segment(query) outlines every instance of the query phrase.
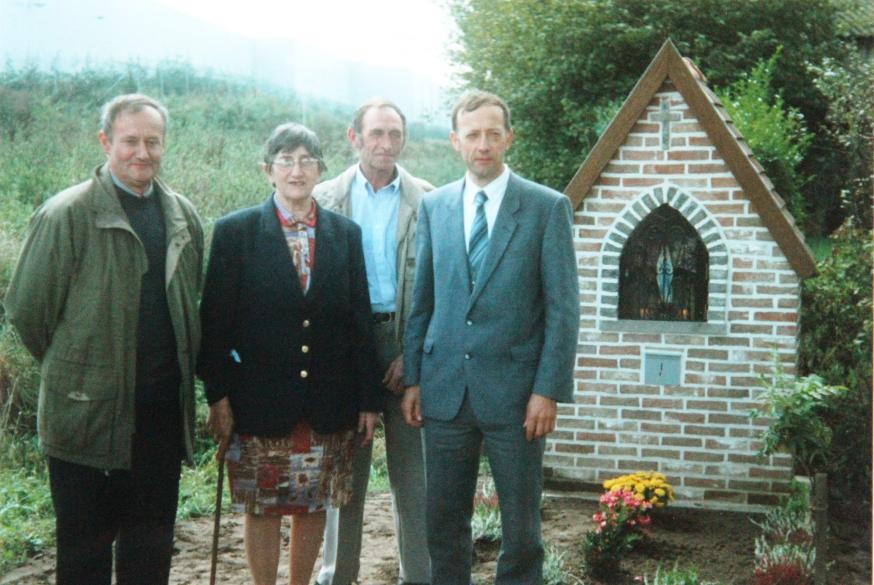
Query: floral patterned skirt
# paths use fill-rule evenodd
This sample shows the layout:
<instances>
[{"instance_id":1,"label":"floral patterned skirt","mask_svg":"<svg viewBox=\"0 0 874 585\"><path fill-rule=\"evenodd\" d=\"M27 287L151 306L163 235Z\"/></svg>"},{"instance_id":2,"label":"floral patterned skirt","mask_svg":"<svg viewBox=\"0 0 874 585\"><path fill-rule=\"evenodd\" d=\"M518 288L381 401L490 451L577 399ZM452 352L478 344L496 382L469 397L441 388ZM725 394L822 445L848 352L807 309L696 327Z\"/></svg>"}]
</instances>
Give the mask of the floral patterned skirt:
<instances>
[{"instance_id":1,"label":"floral patterned skirt","mask_svg":"<svg viewBox=\"0 0 874 585\"><path fill-rule=\"evenodd\" d=\"M351 496L352 474L352 456L356 434L354 430L325 435L316 434L306 422L299 422L287 437L268 438L234 434L226 456L233 511L257 515L277 516L309 513L323 510L329 498L332 506L339 507L348 502Z\"/></svg>"}]
</instances>

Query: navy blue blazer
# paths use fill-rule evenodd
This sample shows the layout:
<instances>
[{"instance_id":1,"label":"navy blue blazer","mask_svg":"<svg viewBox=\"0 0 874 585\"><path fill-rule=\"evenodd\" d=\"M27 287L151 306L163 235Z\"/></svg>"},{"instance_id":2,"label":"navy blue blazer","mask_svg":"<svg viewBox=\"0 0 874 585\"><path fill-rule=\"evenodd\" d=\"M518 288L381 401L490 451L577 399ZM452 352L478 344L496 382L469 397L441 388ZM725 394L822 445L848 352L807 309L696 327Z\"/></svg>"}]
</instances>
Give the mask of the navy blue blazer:
<instances>
[{"instance_id":1,"label":"navy blue blazer","mask_svg":"<svg viewBox=\"0 0 874 585\"><path fill-rule=\"evenodd\" d=\"M207 400L211 404L228 395L235 420L235 432L263 436L279 436L288 433L299 420L306 420L319 433L330 433L355 427L360 411L382 411L384 396L377 365L369 296L359 227L350 220L319 206L315 242L315 262L309 290L304 296L271 197L261 205L234 212L220 219L215 226L201 305L203 336L198 363L198 374L205 382Z\"/></svg>"}]
</instances>

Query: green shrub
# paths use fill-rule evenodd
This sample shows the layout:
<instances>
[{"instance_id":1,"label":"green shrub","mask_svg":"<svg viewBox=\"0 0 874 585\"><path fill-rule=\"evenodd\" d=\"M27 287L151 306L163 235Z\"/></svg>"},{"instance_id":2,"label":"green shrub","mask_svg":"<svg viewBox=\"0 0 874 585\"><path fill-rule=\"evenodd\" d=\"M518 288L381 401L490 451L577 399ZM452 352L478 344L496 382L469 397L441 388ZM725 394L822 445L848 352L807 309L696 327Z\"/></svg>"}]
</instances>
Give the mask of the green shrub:
<instances>
[{"instance_id":1,"label":"green shrub","mask_svg":"<svg viewBox=\"0 0 874 585\"><path fill-rule=\"evenodd\" d=\"M872 293L872 236L870 231L856 229L846 225L829 238L833 245L831 253L817 264L818 276L804 281L799 349L799 365L801 373L814 373L822 377L826 384L845 385L849 388L824 416L833 434L832 449L829 457L832 474L830 485L838 489L857 491L858 485L871 485L871 467Z\"/></svg>"},{"instance_id":2,"label":"green shrub","mask_svg":"<svg viewBox=\"0 0 874 585\"><path fill-rule=\"evenodd\" d=\"M798 223L803 223L807 215L801 189L807 180L798 171L812 138L805 125L803 117L797 109L786 105L781 93L771 88L776 64L783 50L779 49L766 61L760 61L749 75L735 82L725 91L719 93L721 100L730 116L774 184L776 190L787 202L790 211Z\"/></svg>"},{"instance_id":3,"label":"green shrub","mask_svg":"<svg viewBox=\"0 0 874 585\"><path fill-rule=\"evenodd\" d=\"M825 415L836 403L838 397L847 392L847 387L825 385L821 377L814 375L798 378L785 374L782 363L775 355L775 370L772 378L760 377L764 390L760 398L763 403L762 407L749 412L751 418L766 417L770 419L770 424L761 435L762 445L758 453L764 457L783 449L791 455L796 469L809 476L828 468L832 436L832 431L827 422Z\"/></svg>"}]
</instances>

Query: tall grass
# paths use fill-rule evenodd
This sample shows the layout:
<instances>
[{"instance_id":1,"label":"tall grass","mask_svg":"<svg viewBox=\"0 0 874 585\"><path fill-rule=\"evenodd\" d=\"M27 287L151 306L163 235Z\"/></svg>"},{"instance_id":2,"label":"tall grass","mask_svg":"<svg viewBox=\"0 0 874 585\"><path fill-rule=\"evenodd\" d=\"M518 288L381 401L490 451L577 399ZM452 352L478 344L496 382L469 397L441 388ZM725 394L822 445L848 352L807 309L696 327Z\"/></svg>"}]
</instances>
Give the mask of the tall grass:
<instances>
[{"instance_id":1,"label":"tall grass","mask_svg":"<svg viewBox=\"0 0 874 585\"><path fill-rule=\"evenodd\" d=\"M97 140L99 106L115 94L138 91L160 98L171 111L161 175L174 189L189 197L200 212L208 239L216 219L228 212L261 202L272 190L259 166L263 142L276 125L290 120L304 123L319 135L329 168L323 179L333 177L355 161L355 153L344 134L352 115L352 108L306 101L298 96L266 87L254 87L194 70L184 63L170 63L153 70L136 65L115 69L47 73L34 69L0 71L0 302L5 295L31 212L50 196L89 177L94 167L106 160ZM46 468L35 437L35 413L39 379L37 367L7 323L0 304L0 575L53 543L53 519ZM180 488L179 519L212 513L215 495L214 446L203 428L207 410L199 390L196 467L184 470ZM408 143L401 162L409 171L438 185L461 176L464 167L446 141L423 138L436 132L424 130ZM387 489L383 452L376 448L372 478L372 489Z\"/></svg>"}]
</instances>

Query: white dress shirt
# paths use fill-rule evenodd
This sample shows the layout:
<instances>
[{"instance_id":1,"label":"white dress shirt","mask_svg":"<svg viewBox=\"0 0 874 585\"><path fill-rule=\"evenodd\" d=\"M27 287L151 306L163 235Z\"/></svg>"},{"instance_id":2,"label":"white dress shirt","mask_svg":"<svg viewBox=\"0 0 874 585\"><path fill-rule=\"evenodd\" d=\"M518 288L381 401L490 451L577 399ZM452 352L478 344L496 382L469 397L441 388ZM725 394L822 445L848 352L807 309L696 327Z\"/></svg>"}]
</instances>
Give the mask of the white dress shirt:
<instances>
[{"instance_id":1,"label":"white dress shirt","mask_svg":"<svg viewBox=\"0 0 874 585\"><path fill-rule=\"evenodd\" d=\"M510 168L504 164L504 170L498 177L484 187L477 186L473 181L469 173L466 173L463 193L464 233L466 250L469 245L470 235L476 212L476 194L481 191L485 192L488 198L484 204L484 208L489 236L490 236L502 201L506 190L510 174Z\"/></svg>"}]
</instances>

